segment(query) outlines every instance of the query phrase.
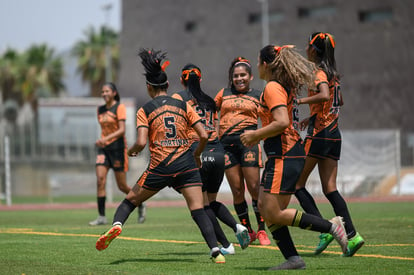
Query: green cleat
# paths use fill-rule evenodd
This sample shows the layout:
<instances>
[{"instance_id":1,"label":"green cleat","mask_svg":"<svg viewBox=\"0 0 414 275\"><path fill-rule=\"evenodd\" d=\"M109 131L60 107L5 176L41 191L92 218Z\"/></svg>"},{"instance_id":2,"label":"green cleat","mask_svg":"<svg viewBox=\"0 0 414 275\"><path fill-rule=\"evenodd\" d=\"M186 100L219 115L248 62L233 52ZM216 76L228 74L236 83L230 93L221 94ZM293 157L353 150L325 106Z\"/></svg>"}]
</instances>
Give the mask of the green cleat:
<instances>
[{"instance_id":1,"label":"green cleat","mask_svg":"<svg viewBox=\"0 0 414 275\"><path fill-rule=\"evenodd\" d=\"M334 238L331 234L327 233L323 233L319 235L319 237L320 241L317 247L314 252L315 255L318 255L324 251L327 247L334 239Z\"/></svg>"},{"instance_id":2,"label":"green cleat","mask_svg":"<svg viewBox=\"0 0 414 275\"><path fill-rule=\"evenodd\" d=\"M355 236L350 239L349 238L348 244L347 251L344 255L343 253L342 256L347 257L351 257L363 246L365 242L358 232L357 232Z\"/></svg>"}]
</instances>

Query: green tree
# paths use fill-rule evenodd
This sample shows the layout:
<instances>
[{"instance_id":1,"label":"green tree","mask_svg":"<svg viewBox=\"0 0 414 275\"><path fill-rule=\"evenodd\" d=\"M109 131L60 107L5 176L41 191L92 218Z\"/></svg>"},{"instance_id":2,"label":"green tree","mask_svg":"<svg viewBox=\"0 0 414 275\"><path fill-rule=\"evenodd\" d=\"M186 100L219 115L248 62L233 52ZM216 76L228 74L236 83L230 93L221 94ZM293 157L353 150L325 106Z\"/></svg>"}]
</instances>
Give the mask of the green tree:
<instances>
[{"instance_id":1,"label":"green tree","mask_svg":"<svg viewBox=\"0 0 414 275\"><path fill-rule=\"evenodd\" d=\"M19 53L13 49L8 48L0 57L0 89L2 92L2 101L4 102L9 99L13 99L17 101L21 101L20 85L19 80L22 79L21 72L23 67L23 63L21 57Z\"/></svg>"},{"instance_id":2,"label":"green tree","mask_svg":"<svg viewBox=\"0 0 414 275\"><path fill-rule=\"evenodd\" d=\"M21 103L22 100L31 102L37 98L39 90L47 91L50 95L56 95L65 87L62 80L64 73L62 59L54 54L54 50L45 44L32 46L26 51L21 54L12 49L8 49L0 58L0 87L3 93L3 100L14 99Z\"/></svg>"},{"instance_id":3,"label":"green tree","mask_svg":"<svg viewBox=\"0 0 414 275\"><path fill-rule=\"evenodd\" d=\"M89 27L84 33L86 37L85 40L78 41L72 49L72 55L78 58L78 71L81 75L83 81L90 84L90 96L100 96L101 90L101 86L106 82L106 69L108 65L106 55L106 47L109 46L110 63L111 79L116 82L120 65L119 64L119 55L118 34L113 30L104 26L102 26L98 32L93 27Z\"/></svg>"},{"instance_id":4,"label":"green tree","mask_svg":"<svg viewBox=\"0 0 414 275\"><path fill-rule=\"evenodd\" d=\"M65 87L62 80L64 75L62 58L54 55L54 49L50 48L45 44L31 46L23 55L23 60L26 65L23 70L22 76L24 77L21 81L21 91L25 100L30 101L36 100L40 91L46 92L50 95L57 95Z\"/></svg>"}]
</instances>

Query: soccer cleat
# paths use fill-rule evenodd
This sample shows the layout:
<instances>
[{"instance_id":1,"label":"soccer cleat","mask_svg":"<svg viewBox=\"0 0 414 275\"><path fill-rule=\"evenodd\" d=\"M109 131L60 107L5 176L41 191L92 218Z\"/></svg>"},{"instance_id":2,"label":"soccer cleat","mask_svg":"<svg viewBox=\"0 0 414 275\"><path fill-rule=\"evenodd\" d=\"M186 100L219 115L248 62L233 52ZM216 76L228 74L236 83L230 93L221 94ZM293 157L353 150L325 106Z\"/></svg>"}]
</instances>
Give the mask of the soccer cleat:
<instances>
[{"instance_id":1,"label":"soccer cleat","mask_svg":"<svg viewBox=\"0 0 414 275\"><path fill-rule=\"evenodd\" d=\"M331 230L333 232L330 232L335 239L339 244L341 246L342 252L345 254L347 252L347 248L348 242L347 236L342 219L342 218L343 217L337 216L333 218L329 221L334 225L332 225Z\"/></svg>"},{"instance_id":2,"label":"soccer cleat","mask_svg":"<svg viewBox=\"0 0 414 275\"><path fill-rule=\"evenodd\" d=\"M283 263L277 266L272 267L267 270L288 270L301 269L305 269L306 267L306 265L302 258L299 256L291 256Z\"/></svg>"},{"instance_id":3,"label":"soccer cleat","mask_svg":"<svg viewBox=\"0 0 414 275\"><path fill-rule=\"evenodd\" d=\"M218 247L214 247L216 248L212 248L210 254L211 257L210 258L213 262L218 264L221 263L225 263L225 258Z\"/></svg>"},{"instance_id":4,"label":"soccer cleat","mask_svg":"<svg viewBox=\"0 0 414 275\"><path fill-rule=\"evenodd\" d=\"M227 254L234 255L235 253L235 249L232 243L230 243L230 244L227 248L223 247L220 248L220 252L224 255L229 255Z\"/></svg>"},{"instance_id":5,"label":"soccer cleat","mask_svg":"<svg viewBox=\"0 0 414 275\"><path fill-rule=\"evenodd\" d=\"M235 234L242 249L244 249L248 247L250 243L250 237L248 231L248 229L244 226L240 224L237 224L236 226L237 230Z\"/></svg>"},{"instance_id":6,"label":"soccer cleat","mask_svg":"<svg viewBox=\"0 0 414 275\"><path fill-rule=\"evenodd\" d=\"M260 245L267 246L265 245L270 245L271 243L271 241L269 239L265 230L259 230L256 235L256 236L259 241Z\"/></svg>"},{"instance_id":7,"label":"soccer cleat","mask_svg":"<svg viewBox=\"0 0 414 275\"><path fill-rule=\"evenodd\" d=\"M96 249L100 251L106 249L112 241L113 240L122 233L122 229L121 225L114 225L113 227L109 229L106 233L101 236L96 243Z\"/></svg>"},{"instance_id":8,"label":"soccer cleat","mask_svg":"<svg viewBox=\"0 0 414 275\"><path fill-rule=\"evenodd\" d=\"M249 232L250 242L250 244L254 242L257 238L257 235L255 231L253 229L252 232Z\"/></svg>"},{"instance_id":9,"label":"soccer cleat","mask_svg":"<svg viewBox=\"0 0 414 275\"><path fill-rule=\"evenodd\" d=\"M324 251L327 247L334 239L334 238L331 234L327 233L323 233L319 235L319 239L320 239L319 243L314 252L315 255L318 255Z\"/></svg>"},{"instance_id":10,"label":"soccer cleat","mask_svg":"<svg viewBox=\"0 0 414 275\"><path fill-rule=\"evenodd\" d=\"M138 210L138 223L140 223L140 224L145 222L146 216L146 205L145 203L141 203L141 205L139 205Z\"/></svg>"},{"instance_id":11,"label":"soccer cleat","mask_svg":"<svg viewBox=\"0 0 414 275\"><path fill-rule=\"evenodd\" d=\"M90 222L89 221L89 225L94 226L99 225L103 225L107 224L107 220L105 216L98 216L98 218Z\"/></svg>"},{"instance_id":12,"label":"soccer cleat","mask_svg":"<svg viewBox=\"0 0 414 275\"><path fill-rule=\"evenodd\" d=\"M357 232L355 236L348 240L347 252L343 254L342 255L342 256L347 257L351 257L363 246L365 242L358 232Z\"/></svg>"}]
</instances>

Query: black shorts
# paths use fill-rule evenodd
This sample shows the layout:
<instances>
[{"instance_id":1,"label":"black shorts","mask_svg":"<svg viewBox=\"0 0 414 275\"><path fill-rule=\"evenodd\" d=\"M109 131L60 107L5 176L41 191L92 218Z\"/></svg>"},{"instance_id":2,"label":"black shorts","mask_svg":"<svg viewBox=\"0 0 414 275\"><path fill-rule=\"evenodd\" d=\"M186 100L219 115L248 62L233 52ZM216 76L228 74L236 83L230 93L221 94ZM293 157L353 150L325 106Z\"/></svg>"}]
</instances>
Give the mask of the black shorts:
<instances>
[{"instance_id":1,"label":"black shorts","mask_svg":"<svg viewBox=\"0 0 414 275\"><path fill-rule=\"evenodd\" d=\"M266 162L261 181L261 186L263 186L263 191L268 193L277 194L294 194L296 189L296 184L303 169L305 161L305 157L287 158L280 158L270 157Z\"/></svg>"},{"instance_id":2,"label":"black shorts","mask_svg":"<svg viewBox=\"0 0 414 275\"><path fill-rule=\"evenodd\" d=\"M197 186L202 186L201 178L198 167L196 165L192 152L189 150L167 166L162 167L162 169L147 169L142 175L137 182L137 184L146 189L154 191L159 191L165 187L169 187L173 188L180 193L180 189L188 187ZM158 171L160 170L164 171L161 173Z\"/></svg>"},{"instance_id":3,"label":"black shorts","mask_svg":"<svg viewBox=\"0 0 414 275\"><path fill-rule=\"evenodd\" d=\"M262 158L262 154L260 144L255 145L250 147L247 147L242 144L223 144L225 152L225 169L230 168L238 164L242 167L263 167Z\"/></svg>"},{"instance_id":4,"label":"black shorts","mask_svg":"<svg viewBox=\"0 0 414 275\"><path fill-rule=\"evenodd\" d=\"M100 147L97 149L96 166L101 165L111 168L115 171L124 171L124 172L128 171L128 159L127 152L126 148L122 150L122 149L113 150L113 149L107 150L109 149L102 148Z\"/></svg>"},{"instance_id":5,"label":"black shorts","mask_svg":"<svg viewBox=\"0 0 414 275\"><path fill-rule=\"evenodd\" d=\"M305 144L305 149L307 156L322 159L331 158L329 159L339 160L341 152L341 135L340 130L337 128L333 130L325 129L318 133L314 136L307 136L304 142Z\"/></svg>"}]
</instances>

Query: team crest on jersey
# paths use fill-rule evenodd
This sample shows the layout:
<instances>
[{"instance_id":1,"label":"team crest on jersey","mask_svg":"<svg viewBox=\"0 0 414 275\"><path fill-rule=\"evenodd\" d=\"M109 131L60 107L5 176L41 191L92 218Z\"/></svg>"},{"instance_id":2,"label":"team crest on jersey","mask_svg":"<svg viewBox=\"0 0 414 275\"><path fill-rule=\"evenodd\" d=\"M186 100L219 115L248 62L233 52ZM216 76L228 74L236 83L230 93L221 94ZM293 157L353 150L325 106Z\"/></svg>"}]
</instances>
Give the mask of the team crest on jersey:
<instances>
[{"instance_id":1,"label":"team crest on jersey","mask_svg":"<svg viewBox=\"0 0 414 275\"><path fill-rule=\"evenodd\" d=\"M244 156L244 161L249 162L255 161L256 159L256 153L252 151L249 151L245 153Z\"/></svg>"}]
</instances>

